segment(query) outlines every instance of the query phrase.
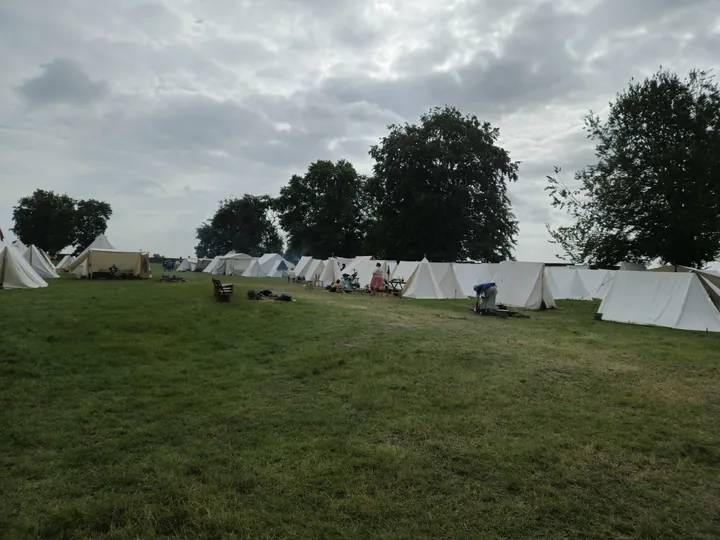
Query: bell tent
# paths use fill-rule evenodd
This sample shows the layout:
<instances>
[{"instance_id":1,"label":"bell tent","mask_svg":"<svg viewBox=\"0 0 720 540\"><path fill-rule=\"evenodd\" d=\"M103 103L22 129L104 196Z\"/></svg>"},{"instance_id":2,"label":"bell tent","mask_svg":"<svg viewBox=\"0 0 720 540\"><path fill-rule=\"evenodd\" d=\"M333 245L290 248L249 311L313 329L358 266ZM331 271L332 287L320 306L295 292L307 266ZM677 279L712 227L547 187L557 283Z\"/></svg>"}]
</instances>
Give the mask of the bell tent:
<instances>
[{"instance_id":1,"label":"bell tent","mask_svg":"<svg viewBox=\"0 0 720 540\"><path fill-rule=\"evenodd\" d=\"M85 250L67 269L81 277L92 278L94 274L107 274L129 276L141 278L150 278L151 272L149 254L145 252L127 252L116 250L96 249Z\"/></svg>"},{"instance_id":2,"label":"bell tent","mask_svg":"<svg viewBox=\"0 0 720 540\"><path fill-rule=\"evenodd\" d=\"M0 287L5 289L22 288L36 288L47 287L47 284L20 254L16 248L0 240Z\"/></svg>"}]
</instances>

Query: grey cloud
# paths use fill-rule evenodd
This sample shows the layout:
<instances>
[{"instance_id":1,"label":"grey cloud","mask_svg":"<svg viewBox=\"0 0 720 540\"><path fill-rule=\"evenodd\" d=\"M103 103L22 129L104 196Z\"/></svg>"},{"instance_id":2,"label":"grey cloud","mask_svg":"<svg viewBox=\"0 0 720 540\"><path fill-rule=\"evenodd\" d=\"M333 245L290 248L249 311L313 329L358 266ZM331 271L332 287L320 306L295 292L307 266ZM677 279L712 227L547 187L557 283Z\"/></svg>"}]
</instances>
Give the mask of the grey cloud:
<instances>
[{"instance_id":1,"label":"grey cloud","mask_svg":"<svg viewBox=\"0 0 720 540\"><path fill-rule=\"evenodd\" d=\"M109 91L108 83L101 81L95 81L90 78L77 63L69 59L57 58L41 66L42 72L37 77L25 80L17 89L18 92L29 105L42 105L56 103L83 105L96 101L106 95Z\"/></svg>"},{"instance_id":2,"label":"grey cloud","mask_svg":"<svg viewBox=\"0 0 720 540\"><path fill-rule=\"evenodd\" d=\"M153 39L161 38L166 39L174 36L181 32L182 28L182 22L179 17L167 9L163 4L156 2L149 2L133 6L124 11L125 16L130 23L143 32L148 38Z\"/></svg>"},{"instance_id":3,"label":"grey cloud","mask_svg":"<svg viewBox=\"0 0 720 540\"><path fill-rule=\"evenodd\" d=\"M519 181L510 187L521 229L517 257L551 258L542 222L563 219L550 209L543 185L554 164L562 166L567 177L593 159L592 149L578 130L584 110L602 108L629 80L663 64L676 71L714 66L720 35L713 29L716 1L618 0L564 2L467 0L451 4L426 1L378 3L343 0L201 0L119 3L78 0L46 4L43 10L23 0L5 0L0 7L0 66L8 83L0 83L0 137L0 159L8 164L1 177L109 200L116 210L109 232L115 243L171 254L188 254L194 245L193 228L212 213L219 199L230 194L275 193L291 174L303 172L312 160L349 158L364 172L369 172L368 147L386 132L387 124L417 121L420 114L435 106L454 105L500 127L504 145L521 164ZM6 214L20 191L0 192L0 213ZM30 104L58 103L96 106L17 108L18 96ZM39 76L27 70L53 58L60 59L45 65ZM43 160L33 158L42 147Z\"/></svg>"}]
</instances>

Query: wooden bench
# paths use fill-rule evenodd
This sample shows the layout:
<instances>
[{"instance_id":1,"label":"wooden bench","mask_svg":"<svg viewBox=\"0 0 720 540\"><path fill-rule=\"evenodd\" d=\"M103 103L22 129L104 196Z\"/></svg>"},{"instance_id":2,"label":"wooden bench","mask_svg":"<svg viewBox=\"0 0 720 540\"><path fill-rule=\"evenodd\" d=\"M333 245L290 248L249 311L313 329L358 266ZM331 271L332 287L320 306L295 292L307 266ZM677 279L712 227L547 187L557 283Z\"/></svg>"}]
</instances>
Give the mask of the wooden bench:
<instances>
[{"instance_id":1,"label":"wooden bench","mask_svg":"<svg viewBox=\"0 0 720 540\"><path fill-rule=\"evenodd\" d=\"M214 296L217 302L229 302L231 297L233 293L233 284L223 284L217 279L213 278L212 280L214 288Z\"/></svg>"}]
</instances>

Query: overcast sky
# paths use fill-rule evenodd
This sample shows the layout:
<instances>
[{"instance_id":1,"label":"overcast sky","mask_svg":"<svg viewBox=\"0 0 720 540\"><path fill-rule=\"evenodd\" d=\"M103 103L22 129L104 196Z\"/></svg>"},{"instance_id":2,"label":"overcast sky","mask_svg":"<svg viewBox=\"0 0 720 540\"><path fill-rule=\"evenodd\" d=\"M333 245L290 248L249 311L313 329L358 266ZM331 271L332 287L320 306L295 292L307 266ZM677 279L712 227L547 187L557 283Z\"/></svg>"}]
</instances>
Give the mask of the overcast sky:
<instances>
[{"instance_id":1,"label":"overcast sky","mask_svg":"<svg viewBox=\"0 0 720 540\"><path fill-rule=\"evenodd\" d=\"M76 198L96 198L111 202L114 212L107 234L116 248L149 250L173 257L193 253L195 226L212 216L220 198L247 193L274 195L293 173L303 173L313 160L346 158L367 174L372 164L366 152L391 123L414 122L431 107L449 104L500 127L502 143L521 164L520 179L510 189L520 228L516 257L521 260L554 260L544 222L559 223L562 217L551 210L542 187L554 164L564 167L567 176L593 159L582 129L582 117L590 109L601 111L631 77L642 78L662 66L686 74L691 68L715 68L720 48L719 0L445 0L162 0L1 0L0 11L0 226L8 234L13 203L36 188L66 192Z\"/></svg>"}]
</instances>

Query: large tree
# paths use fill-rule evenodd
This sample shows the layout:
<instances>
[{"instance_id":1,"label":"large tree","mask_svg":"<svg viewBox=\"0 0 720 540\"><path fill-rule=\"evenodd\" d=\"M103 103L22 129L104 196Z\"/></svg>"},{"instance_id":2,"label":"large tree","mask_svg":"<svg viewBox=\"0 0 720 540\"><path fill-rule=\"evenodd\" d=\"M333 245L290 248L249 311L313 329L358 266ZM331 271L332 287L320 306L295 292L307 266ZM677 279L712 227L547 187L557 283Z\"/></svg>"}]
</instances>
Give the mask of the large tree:
<instances>
[{"instance_id":1,"label":"large tree","mask_svg":"<svg viewBox=\"0 0 720 540\"><path fill-rule=\"evenodd\" d=\"M35 244L53 256L68 247L73 247L76 253L87 247L98 234L103 234L107 227L107 222L113 213L110 204L94 200L75 200L67 195L38 189L30 196L21 198L13 209L14 233L26 245Z\"/></svg>"},{"instance_id":2,"label":"large tree","mask_svg":"<svg viewBox=\"0 0 720 540\"><path fill-rule=\"evenodd\" d=\"M75 228L75 243L76 247L74 255L78 254L93 242L98 235L104 234L107 228L107 222L113 213L110 204L105 202L92 199L78 201L76 207L74 220Z\"/></svg>"},{"instance_id":3,"label":"large tree","mask_svg":"<svg viewBox=\"0 0 720 540\"><path fill-rule=\"evenodd\" d=\"M304 176L293 175L288 184L281 189L279 197L274 201L274 206L278 213L282 228L288 233L289 249L300 255L310 255L320 258L326 258L335 255L355 256L361 252L364 236L364 227L363 196L365 178L357 173L352 164L344 160L336 162L321 160L311 164Z\"/></svg>"},{"instance_id":4,"label":"large tree","mask_svg":"<svg viewBox=\"0 0 720 540\"><path fill-rule=\"evenodd\" d=\"M367 187L372 201L368 203L374 218L367 240L373 252L390 259L417 260L425 256L432 260L451 261L469 259L493 262L510 259L518 228L507 193L507 182L517 180L518 164L510 159L508 152L496 144L500 132L488 123L481 122L474 116L463 115L454 107L437 108L422 116L419 125L388 126L391 132L369 151L375 161L374 177Z\"/></svg>"},{"instance_id":5,"label":"large tree","mask_svg":"<svg viewBox=\"0 0 720 540\"><path fill-rule=\"evenodd\" d=\"M641 82L632 81L610 106L608 117L604 121L591 112L585 119L589 136L596 144L596 162L575 174L576 185L570 187L556 175L548 178L548 189L554 207L567 211L572 223L555 229L548 227L553 239L573 261L587 261L600 266L611 266L625 260L645 263L657 259L664 263L700 267L720 256L720 92L718 86L706 72L694 71L685 79L667 71L661 71Z\"/></svg>"},{"instance_id":6,"label":"large tree","mask_svg":"<svg viewBox=\"0 0 720 540\"><path fill-rule=\"evenodd\" d=\"M211 220L200 225L196 231L199 242L195 249L197 257L212 257L224 254L232 250L254 256L259 256L265 253L276 253L282 251L282 240L275 225L270 217L271 199L267 196L255 196L247 194L240 198L230 198L222 200L217 211Z\"/></svg>"}]
</instances>

